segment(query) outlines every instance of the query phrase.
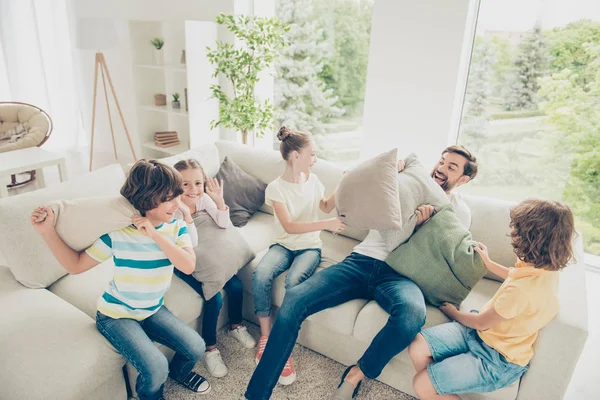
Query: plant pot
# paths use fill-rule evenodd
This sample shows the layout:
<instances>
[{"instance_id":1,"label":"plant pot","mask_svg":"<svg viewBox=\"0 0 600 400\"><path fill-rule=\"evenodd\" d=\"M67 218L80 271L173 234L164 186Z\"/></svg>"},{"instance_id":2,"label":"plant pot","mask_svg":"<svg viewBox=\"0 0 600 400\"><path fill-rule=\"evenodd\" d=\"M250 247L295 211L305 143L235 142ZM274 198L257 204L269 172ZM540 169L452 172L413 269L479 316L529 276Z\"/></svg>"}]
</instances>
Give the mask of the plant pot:
<instances>
[{"instance_id":1,"label":"plant pot","mask_svg":"<svg viewBox=\"0 0 600 400\"><path fill-rule=\"evenodd\" d=\"M172 101L172 108L175 109L180 109L181 107L180 101Z\"/></svg>"},{"instance_id":2,"label":"plant pot","mask_svg":"<svg viewBox=\"0 0 600 400\"><path fill-rule=\"evenodd\" d=\"M163 54L162 49L155 49L154 48L153 53L154 64L161 65L164 63Z\"/></svg>"},{"instance_id":3,"label":"plant pot","mask_svg":"<svg viewBox=\"0 0 600 400\"><path fill-rule=\"evenodd\" d=\"M154 97L154 101L156 106L166 106L167 103L166 96L165 94L155 94Z\"/></svg>"}]
</instances>

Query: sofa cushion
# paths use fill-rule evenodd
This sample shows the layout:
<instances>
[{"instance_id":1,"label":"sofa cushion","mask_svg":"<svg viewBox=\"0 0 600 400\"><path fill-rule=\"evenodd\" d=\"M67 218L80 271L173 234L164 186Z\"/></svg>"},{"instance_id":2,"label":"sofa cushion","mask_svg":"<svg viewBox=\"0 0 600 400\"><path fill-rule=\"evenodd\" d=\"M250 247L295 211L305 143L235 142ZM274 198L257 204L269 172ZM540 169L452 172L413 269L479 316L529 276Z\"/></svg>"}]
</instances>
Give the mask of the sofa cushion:
<instances>
[{"instance_id":1,"label":"sofa cushion","mask_svg":"<svg viewBox=\"0 0 600 400\"><path fill-rule=\"evenodd\" d=\"M230 210L230 219L234 226L239 227L246 225L251 217L265 203L265 192L267 185L259 179L247 173L239 167L231 160L226 157L222 164L215 178L220 181L224 181L223 190L223 196L226 203Z\"/></svg>"},{"instance_id":2,"label":"sofa cushion","mask_svg":"<svg viewBox=\"0 0 600 400\"><path fill-rule=\"evenodd\" d=\"M94 320L65 301L46 290L34 290L23 287L12 276L7 268L0 267L0 303L4 305L0 335L0 386L3 399L64 399L89 398L95 388L114 378L116 373L120 373L125 361L97 330Z\"/></svg>"},{"instance_id":3,"label":"sofa cushion","mask_svg":"<svg viewBox=\"0 0 600 400\"><path fill-rule=\"evenodd\" d=\"M118 195L121 186L125 178L122 168L117 164L113 164L90 173L78 176L70 181L59 184L43 189L30 192L0 200L0 220L5 229L0 229L0 250L6 259L15 278L24 285L31 288L45 288L67 273L54 257L40 235L36 233L29 221L31 213L36 207L58 200L79 198L84 194L88 196Z\"/></svg>"},{"instance_id":4,"label":"sofa cushion","mask_svg":"<svg viewBox=\"0 0 600 400\"><path fill-rule=\"evenodd\" d=\"M485 274L487 270L479 254L474 251L475 242L472 240L470 232L464 227L456 214L452 205L448 204L442 208L436 213L413 234L407 242L399 246L385 259L386 263L399 273L415 282L420 288L428 302L435 306L439 306L444 302L449 302L457 306L466 298L470 291Z\"/></svg>"},{"instance_id":5,"label":"sofa cushion","mask_svg":"<svg viewBox=\"0 0 600 400\"><path fill-rule=\"evenodd\" d=\"M198 244L194 249L196 256L196 263L193 277L202 283L202 290L204 298L208 300L221 290L225 285L237 272L241 268L253 258L254 254L240 232L231 225L224 229L218 226L211 216L205 210L194 214L193 218L198 237Z\"/></svg>"},{"instance_id":6,"label":"sofa cushion","mask_svg":"<svg viewBox=\"0 0 600 400\"><path fill-rule=\"evenodd\" d=\"M253 253L256 254L266 249L273 243L275 236L275 227L273 219L273 215L262 212L256 212L244 227L236 228L240 232L250 247Z\"/></svg>"},{"instance_id":7,"label":"sofa cushion","mask_svg":"<svg viewBox=\"0 0 600 400\"><path fill-rule=\"evenodd\" d=\"M360 229L402 229L402 216L400 208L396 178L398 174L397 157L397 148L365 161L343 175L335 194L335 205L340 218L349 226Z\"/></svg>"}]
</instances>

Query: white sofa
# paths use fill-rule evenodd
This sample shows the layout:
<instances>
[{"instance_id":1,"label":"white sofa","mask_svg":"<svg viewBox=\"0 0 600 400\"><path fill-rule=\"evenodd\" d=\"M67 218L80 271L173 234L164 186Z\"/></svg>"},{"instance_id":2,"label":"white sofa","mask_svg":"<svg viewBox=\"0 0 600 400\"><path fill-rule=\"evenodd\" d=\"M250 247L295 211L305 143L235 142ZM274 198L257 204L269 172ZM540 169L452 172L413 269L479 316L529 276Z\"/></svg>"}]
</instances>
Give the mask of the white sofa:
<instances>
[{"instance_id":1,"label":"white sofa","mask_svg":"<svg viewBox=\"0 0 600 400\"><path fill-rule=\"evenodd\" d=\"M109 261L81 275L63 277L46 289L27 289L14 279L8 268L0 267L0 302L8 313L3 312L0 333L0 399L125 399L126 389L122 371L125 361L94 328L95 303L111 278L113 265ZM579 263L568 267L561 274L559 315L540 334L529 370L519 383L493 393L468 395L463 398L484 399L562 399L587 337L587 311L581 239L575 239ZM384 326L388 316L374 301L355 300L311 316L304 323L297 342L346 365L356 362L380 328ZM196 158L202 163L208 176L213 176L226 155L248 173L268 183L283 171L284 165L278 152L257 149L232 142L219 141L212 145L206 145L164 160L172 163L181 158ZM492 258L506 265L514 264L514 257L507 234L511 203L484 198L464 196L473 213L471 230L475 239L487 243ZM244 319L256 322L253 310L251 274L274 237L273 215L264 205L240 231L258 256L240 271L239 275L244 285ZM195 328L200 329L202 299L178 277L173 277L173 282L164 302L171 311ZM344 236L323 232L323 259L320 270L344 259L367 233L348 230ZM412 387L413 368L406 350L395 357L384 370L379 380L404 392L414 395ZM473 290L461 307L468 310L479 308L493 295L501 283L491 279L483 279ZM327 194L334 190L343 173L342 168L320 160L313 170L325 185ZM447 318L438 309L428 306L426 327L446 322ZM283 300L285 273L273 285L274 304L279 306ZM134 383L135 371L128 364L129 381ZM221 312L219 327L226 323L227 313ZM115 171L115 179L121 179L117 166L111 166ZM61 185L79 185L78 180ZM3 199L0 209L8 204ZM36 196L34 192L21 196ZM168 355L170 350L161 347Z\"/></svg>"}]
</instances>

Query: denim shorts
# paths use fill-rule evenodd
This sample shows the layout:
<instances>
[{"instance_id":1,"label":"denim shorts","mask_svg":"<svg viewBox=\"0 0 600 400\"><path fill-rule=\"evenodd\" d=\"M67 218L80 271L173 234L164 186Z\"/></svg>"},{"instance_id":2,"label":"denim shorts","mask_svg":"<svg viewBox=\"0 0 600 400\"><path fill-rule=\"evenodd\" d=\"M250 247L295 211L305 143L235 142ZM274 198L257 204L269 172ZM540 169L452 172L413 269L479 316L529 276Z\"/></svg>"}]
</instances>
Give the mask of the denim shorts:
<instances>
[{"instance_id":1,"label":"denim shorts","mask_svg":"<svg viewBox=\"0 0 600 400\"><path fill-rule=\"evenodd\" d=\"M437 393L441 395L446 394L474 393L494 391L512 384L523 375L528 368L507 361L504 356L481 340L476 330L464 326L457 322L453 322L432 327L421 331L430 348L434 362L427 367L430 379Z\"/></svg>"}]
</instances>

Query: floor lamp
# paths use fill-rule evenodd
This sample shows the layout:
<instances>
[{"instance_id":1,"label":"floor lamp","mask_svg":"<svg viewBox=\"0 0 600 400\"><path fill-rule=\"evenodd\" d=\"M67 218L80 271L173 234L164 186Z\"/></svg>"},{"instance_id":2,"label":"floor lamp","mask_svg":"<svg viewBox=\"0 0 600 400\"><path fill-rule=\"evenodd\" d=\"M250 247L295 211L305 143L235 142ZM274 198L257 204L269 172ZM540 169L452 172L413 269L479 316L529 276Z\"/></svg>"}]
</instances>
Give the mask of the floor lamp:
<instances>
[{"instance_id":1,"label":"floor lamp","mask_svg":"<svg viewBox=\"0 0 600 400\"><path fill-rule=\"evenodd\" d=\"M137 160L134 148L132 142L108 69L104 55L100 50L109 48L114 46L118 41L117 33L113 21L108 19L78 19L76 28L77 40L77 48L98 51L95 55L95 65L94 78L92 119L90 153L90 164L89 169L92 170L94 142L98 81L99 74L101 76L112 139L115 159L118 159L114 130L111 115L106 82L107 80L128 140L134 160Z\"/></svg>"}]
</instances>

